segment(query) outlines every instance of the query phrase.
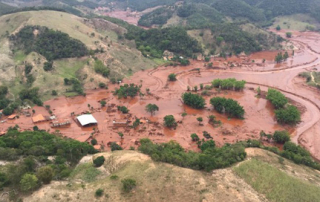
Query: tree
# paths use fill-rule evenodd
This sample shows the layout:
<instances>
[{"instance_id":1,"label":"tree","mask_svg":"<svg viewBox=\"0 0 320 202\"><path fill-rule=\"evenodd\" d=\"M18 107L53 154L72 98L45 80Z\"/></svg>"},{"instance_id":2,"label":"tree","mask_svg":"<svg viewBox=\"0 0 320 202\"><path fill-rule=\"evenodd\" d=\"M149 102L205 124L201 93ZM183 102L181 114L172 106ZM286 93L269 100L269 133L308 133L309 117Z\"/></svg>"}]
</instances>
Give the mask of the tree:
<instances>
[{"instance_id":1,"label":"tree","mask_svg":"<svg viewBox=\"0 0 320 202\"><path fill-rule=\"evenodd\" d=\"M102 191L104 190L100 188L96 190L95 195L97 197L101 197L102 196L104 191Z\"/></svg>"},{"instance_id":2,"label":"tree","mask_svg":"<svg viewBox=\"0 0 320 202\"><path fill-rule=\"evenodd\" d=\"M291 38L292 37L292 33L291 32L287 32L286 35L287 38Z\"/></svg>"},{"instance_id":3,"label":"tree","mask_svg":"<svg viewBox=\"0 0 320 202\"><path fill-rule=\"evenodd\" d=\"M96 158L93 160L93 162L95 166L95 167L99 167L103 165L105 161L105 160L104 156L100 156Z\"/></svg>"},{"instance_id":4,"label":"tree","mask_svg":"<svg viewBox=\"0 0 320 202\"><path fill-rule=\"evenodd\" d=\"M32 72L33 66L31 64L27 63L25 66L25 75L26 77L29 73L30 75L31 70Z\"/></svg>"},{"instance_id":5,"label":"tree","mask_svg":"<svg viewBox=\"0 0 320 202\"><path fill-rule=\"evenodd\" d=\"M296 124L301 121L301 116L300 111L297 109L298 108L292 105L289 105L288 107L281 109L276 110L275 112L277 121L282 124L292 124L292 125Z\"/></svg>"},{"instance_id":6,"label":"tree","mask_svg":"<svg viewBox=\"0 0 320 202\"><path fill-rule=\"evenodd\" d=\"M176 74L172 73L170 75L169 73L168 80L171 81L176 81L177 79L176 78Z\"/></svg>"},{"instance_id":7,"label":"tree","mask_svg":"<svg viewBox=\"0 0 320 202\"><path fill-rule=\"evenodd\" d=\"M122 183L122 188L124 192L129 193L132 189L136 187L136 180L128 178L126 179L125 179L121 181Z\"/></svg>"},{"instance_id":8,"label":"tree","mask_svg":"<svg viewBox=\"0 0 320 202\"><path fill-rule=\"evenodd\" d=\"M129 111L129 109L127 107L123 106L119 106L117 107L119 111L120 111L124 114L128 113Z\"/></svg>"},{"instance_id":9,"label":"tree","mask_svg":"<svg viewBox=\"0 0 320 202\"><path fill-rule=\"evenodd\" d=\"M20 183L21 190L25 191L29 191L35 189L37 187L38 183L38 178L33 174L28 174L28 173L23 175L21 180Z\"/></svg>"},{"instance_id":10,"label":"tree","mask_svg":"<svg viewBox=\"0 0 320 202\"><path fill-rule=\"evenodd\" d=\"M53 68L53 62L51 61L47 62L45 62L43 68L45 71L51 71Z\"/></svg>"},{"instance_id":11,"label":"tree","mask_svg":"<svg viewBox=\"0 0 320 202\"><path fill-rule=\"evenodd\" d=\"M202 143L202 145L200 147L201 151L203 152L208 149L214 149L215 147L215 141L211 140L209 140L207 141Z\"/></svg>"},{"instance_id":12,"label":"tree","mask_svg":"<svg viewBox=\"0 0 320 202\"><path fill-rule=\"evenodd\" d=\"M159 107L155 104L149 104L145 106L147 107L144 109L152 115L150 116L155 115L153 114L157 111L159 111Z\"/></svg>"},{"instance_id":13,"label":"tree","mask_svg":"<svg viewBox=\"0 0 320 202\"><path fill-rule=\"evenodd\" d=\"M276 55L275 59L276 63L281 63L283 60L283 56L281 52L280 52Z\"/></svg>"},{"instance_id":14,"label":"tree","mask_svg":"<svg viewBox=\"0 0 320 202\"><path fill-rule=\"evenodd\" d=\"M57 91L56 90L52 90L51 95L56 96L57 95Z\"/></svg>"},{"instance_id":15,"label":"tree","mask_svg":"<svg viewBox=\"0 0 320 202\"><path fill-rule=\"evenodd\" d=\"M203 84L200 84L200 90L203 90L204 86Z\"/></svg>"},{"instance_id":16,"label":"tree","mask_svg":"<svg viewBox=\"0 0 320 202\"><path fill-rule=\"evenodd\" d=\"M105 100L101 100L103 101L100 101L101 107L104 107L106 105L106 101Z\"/></svg>"},{"instance_id":17,"label":"tree","mask_svg":"<svg viewBox=\"0 0 320 202\"><path fill-rule=\"evenodd\" d=\"M276 30L278 31L282 30L281 29L280 25L277 25Z\"/></svg>"},{"instance_id":18,"label":"tree","mask_svg":"<svg viewBox=\"0 0 320 202\"><path fill-rule=\"evenodd\" d=\"M182 96L182 97L184 104L185 104L193 108L198 109L202 109L204 108L206 103L205 104L205 99L201 96L196 94L188 93L184 93Z\"/></svg>"},{"instance_id":19,"label":"tree","mask_svg":"<svg viewBox=\"0 0 320 202\"><path fill-rule=\"evenodd\" d=\"M200 123L204 120L203 119L202 117L198 117L197 120L199 123L200 126L202 124Z\"/></svg>"},{"instance_id":20,"label":"tree","mask_svg":"<svg viewBox=\"0 0 320 202\"><path fill-rule=\"evenodd\" d=\"M288 132L286 131L275 131L273 137L273 138L275 141L276 142L281 144L285 144L283 143L290 141L290 136Z\"/></svg>"},{"instance_id":21,"label":"tree","mask_svg":"<svg viewBox=\"0 0 320 202\"><path fill-rule=\"evenodd\" d=\"M100 89L101 88L105 88L106 86L106 84L101 82L99 84Z\"/></svg>"},{"instance_id":22,"label":"tree","mask_svg":"<svg viewBox=\"0 0 320 202\"><path fill-rule=\"evenodd\" d=\"M284 61L288 59L289 57L288 52L286 50L285 53L283 55L283 59Z\"/></svg>"},{"instance_id":23,"label":"tree","mask_svg":"<svg viewBox=\"0 0 320 202\"><path fill-rule=\"evenodd\" d=\"M192 141L197 142L195 141L199 141L199 137L198 136L196 133L192 133L194 134L191 134Z\"/></svg>"},{"instance_id":24,"label":"tree","mask_svg":"<svg viewBox=\"0 0 320 202\"><path fill-rule=\"evenodd\" d=\"M137 128L140 124L140 119L136 118L136 119L133 123L133 128Z\"/></svg>"},{"instance_id":25,"label":"tree","mask_svg":"<svg viewBox=\"0 0 320 202\"><path fill-rule=\"evenodd\" d=\"M260 96L261 94L261 92L260 85L257 89L257 96Z\"/></svg>"},{"instance_id":26,"label":"tree","mask_svg":"<svg viewBox=\"0 0 320 202\"><path fill-rule=\"evenodd\" d=\"M33 131L39 131L39 130L38 126L34 126L33 129Z\"/></svg>"},{"instance_id":27,"label":"tree","mask_svg":"<svg viewBox=\"0 0 320 202\"><path fill-rule=\"evenodd\" d=\"M228 99L220 97L215 97L211 99L210 102L214 108L218 113L225 113L231 117L239 118L242 119L244 115L245 112L242 106L236 101L232 99Z\"/></svg>"},{"instance_id":28,"label":"tree","mask_svg":"<svg viewBox=\"0 0 320 202\"><path fill-rule=\"evenodd\" d=\"M123 148L121 146L114 142L112 142L110 146L111 146L111 151L119 150L123 150Z\"/></svg>"},{"instance_id":29,"label":"tree","mask_svg":"<svg viewBox=\"0 0 320 202\"><path fill-rule=\"evenodd\" d=\"M177 124L173 115L168 115L164 117L164 124L165 126L170 128L175 127L176 127Z\"/></svg>"},{"instance_id":30,"label":"tree","mask_svg":"<svg viewBox=\"0 0 320 202\"><path fill-rule=\"evenodd\" d=\"M91 141L92 146L93 145L97 145L98 142L97 141L94 137Z\"/></svg>"},{"instance_id":31,"label":"tree","mask_svg":"<svg viewBox=\"0 0 320 202\"><path fill-rule=\"evenodd\" d=\"M38 169L40 170L37 171L37 175L38 179L44 183L45 184L49 184L53 178L54 174L54 173L53 169L49 166L44 166Z\"/></svg>"}]
</instances>

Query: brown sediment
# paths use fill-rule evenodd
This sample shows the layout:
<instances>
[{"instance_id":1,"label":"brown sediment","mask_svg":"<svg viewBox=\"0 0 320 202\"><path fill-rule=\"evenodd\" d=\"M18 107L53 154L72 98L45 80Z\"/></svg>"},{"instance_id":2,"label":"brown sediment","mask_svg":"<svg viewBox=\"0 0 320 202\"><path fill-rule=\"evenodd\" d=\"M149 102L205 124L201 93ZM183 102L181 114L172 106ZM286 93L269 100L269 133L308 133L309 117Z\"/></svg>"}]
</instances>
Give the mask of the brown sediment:
<instances>
[{"instance_id":1,"label":"brown sediment","mask_svg":"<svg viewBox=\"0 0 320 202\"><path fill-rule=\"evenodd\" d=\"M175 140L188 150L198 150L196 144L191 141L190 135L195 132L202 140L204 131L210 133L217 145L221 146L226 143L234 143L241 140L254 139L259 139L261 129L268 133L272 133L276 130L289 130L292 134L294 142L299 142L309 150L316 158L320 159L320 131L320 122L320 106L319 102L320 96L317 92L303 85L296 83L295 77L301 72L320 66L320 56L315 48L311 49L311 41L320 34L311 33L294 33L293 41L299 49L286 63L277 67L273 60L277 52L265 52L255 53L249 56L233 57L226 60L222 58L212 58L211 61L220 69L210 69L206 67L204 61L191 61L190 65L186 67L179 66L175 67L160 67L135 73L132 77L124 79L123 83L133 83L143 86L141 90L146 96L133 98L119 99L111 93L119 85L109 85L109 90L88 90L86 97L80 96L72 98L61 97L48 101L43 105L50 105L54 115L59 119L70 119L72 124L68 127L51 129L49 122L35 124L40 128L51 132L60 133L64 136L76 139L86 135L92 135L108 151L108 142L117 142L127 149L131 146L135 146L141 138L149 138L155 142L160 143ZM202 110L193 109L183 104L180 96L187 91L187 87L199 86L201 84L209 84L215 78L234 78L247 81L247 88L241 92L210 90L211 96L205 96L206 108ZM295 127L283 126L276 123L274 116L274 110L271 104L265 99L256 97L255 90L259 85L262 91L266 91L270 87L280 90L289 98L291 103L297 106L302 113L302 122ZM225 114L219 114L210 107L210 98L214 96L220 96L235 99L243 106L246 112L244 120L230 119ZM0 132L17 123L23 130L33 130L32 117L26 117L21 114L19 119L9 121L0 124ZM76 115L87 112L92 113L98 122L98 126L80 127L71 113ZM113 127L113 120L126 119L130 121L131 126L136 117L141 119L141 125L135 129L131 127ZM167 115L173 115L179 124L175 129L168 129L163 126L163 118ZM145 106L150 103L158 105L160 110L152 116L145 111ZM221 121L222 125L218 127L208 123L209 115L214 115L216 119ZM121 114L117 109L117 105L126 106L130 110L128 114ZM45 117L50 114L42 107L35 107L36 115L42 113ZM170 73L177 73L177 81L168 83L167 78ZM104 100L108 103L106 107L101 108L99 101ZM202 126L197 122L196 117L203 117ZM122 141L117 132L121 132L125 135ZM261 65L262 59L266 59L265 66ZM240 64L234 67L230 67L230 63ZM150 95L145 91L150 88ZM181 117L185 111L187 116ZM199 95L203 91L198 91Z\"/></svg>"}]
</instances>

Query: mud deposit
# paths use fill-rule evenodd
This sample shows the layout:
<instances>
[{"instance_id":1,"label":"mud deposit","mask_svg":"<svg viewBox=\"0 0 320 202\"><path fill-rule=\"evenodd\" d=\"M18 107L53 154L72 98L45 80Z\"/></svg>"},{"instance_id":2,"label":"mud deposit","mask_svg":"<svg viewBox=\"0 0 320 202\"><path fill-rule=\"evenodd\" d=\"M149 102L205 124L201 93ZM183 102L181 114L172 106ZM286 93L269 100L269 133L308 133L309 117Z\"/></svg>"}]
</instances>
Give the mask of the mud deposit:
<instances>
[{"instance_id":1,"label":"mud deposit","mask_svg":"<svg viewBox=\"0 0 320 202\"><path fill-rule=\"evenodd\" d=\"M214 68L208 68L203 61L192 61L188 67L163 67L138 72L122 82L127 83L134 83L142 86L141 90L146 96L118 100L111 92L119 85L110 85L108 90L95 90L87 91L87 97L80 96L72 98L61 97L45 102L45 105L50 105L52 111L58 120L71 120L71 125L64 128L50 128L50 121L34 124L31 117L27 117L21 114L19 119L9 120L5 117L1 118L7 122L0 123L0 132L5 130L9 127L18 124L22 130L31 130L35 124L40 128L56 134L88 142L93 136L105 150L110 150L108 143L117 142L127 149L132 146L137 147L138 140L146 137L158 143L174 140L181 144L185 149L197 150L197 146L191 141L190 134L197 133L201 139L203 131L210 133L217 145L221 145L251 138L258 139L260 131L270 132L286 129L290 131L294 142L299 143L306 147L316 158L320 159L320 122L319 103L320 96L316 90L305 85L297 76L300 72L311 70L320 66L320 55L317 48L319 34L306 32L298 34L294 32L291 41L296 52L286 62L276 65L273 60L277 52L261 52L246 56L232 57L227 59L221 58L211 58ZM278 125L274 119L274 111L270 103L262 98L257 98L255 90L259 85L264 92L269 87L275 88L282 91L289 99L303 111L302 120L295 128ZM181 100L182 93L186 92L188 86L198 86L202 84L209 84L214 78L231 78L247 80L247 85L243 92L209 90L210 96L206 96L206 108L202 110L196 110L184 105ZM244 108L246 112L244 120L230 119L226 116L214 112L209 103L210 97L221 96L236 99ZM98 122L98 126L82 127L75 121L76 115L91 112ZM141 125L135 129L128 127L113 127L113 120L128 119L130 127L135 118L141 118ZM163 118L167 115L174 115L179 124L175 130L168 129L163 126ZM145 106L150 103L157 104L161 109L152 116L145 111ZM208 123L208 115L213 115L223 123L219 126L213 126ZM35 112L32 116L40 114L49 116L48 111L42 107L34 107ZM170 73L177 73L177 81L168 83L167 78ZM117 109L118 105L125 106L130 110L128 114L122 114ZM99 101L105 100L107 104L105 108L101 108ZM202 126L197 122L196 117L203 117ZM124 134L123 140L118 136L119 131ZM150 89L150 94L146 93L146 88ZM185 111L187 116L181 117ZM285 31L278 33L284 35Z\"/></svg>"}]
</instances>

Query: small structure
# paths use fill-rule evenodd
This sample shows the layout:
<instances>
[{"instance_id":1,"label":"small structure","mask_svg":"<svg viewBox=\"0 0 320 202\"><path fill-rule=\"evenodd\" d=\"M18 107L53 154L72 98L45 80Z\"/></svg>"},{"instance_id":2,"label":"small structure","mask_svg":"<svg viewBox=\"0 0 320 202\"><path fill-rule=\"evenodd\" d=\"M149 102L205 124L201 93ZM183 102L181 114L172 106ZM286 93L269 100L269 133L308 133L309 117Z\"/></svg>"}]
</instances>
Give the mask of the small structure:
<instances>
[{"instance_id":1,"label":"small structure","mask_svg":"<svg viewBox=\"0 0 320 202\"><path fill-rule=\"evenodd\" d=\"M62 127L66 127L70 125L71 124L70 120L66 119L64 120L62 120L52 121L51 127L53 128Z\"/></svg>"},{"instance_id":2,"label":"small structure","mask_svg":"<svg viewBox=\"0 0 320 202\"><path fill-rule=\"evenodd\" d=\"M33 123L37 123L46 121L46 118L41 114L39 114L33 117L32 118Z\"/></svg>"},{"instance_id":3,"label":"small structure","mask_svg":"<svg viewBox=\"0 0 320 202\"><path fill-rule=\"evenodd\" d=\"M45 116L45 118L47 121L51 121L56 119L56 116Z\"/></svg>"},{"instance_id":4,"label":"small structure","mask_svg":"<svg viewBox=\"0 0 320 202\"><path fill-rule=\"evenodd\" d=\"M113 127L124 127L128 126L128 120L113 120Z\"/></svg>"},{"instance_id":5,"label":"small structure","mask_svg":"<svg viewBox=\"0 0 320 202\"><path fill-rule=\"evenodd\" d=\"M17 116L16 114L13 114L9 116L8 119L11 120L15 119Z\"/></svg>"},{"instance_id":6,"label":"small structure","mask_svg":"<svg viewBox=\"0 0 320 202\"><path fill-rule=\"evenodd\" d=\"M76 118L82 127L83 126L96 125L98 123L96 119L90 114L84 114L82 115L81 115Z\"/></svg>"}]
</instances>

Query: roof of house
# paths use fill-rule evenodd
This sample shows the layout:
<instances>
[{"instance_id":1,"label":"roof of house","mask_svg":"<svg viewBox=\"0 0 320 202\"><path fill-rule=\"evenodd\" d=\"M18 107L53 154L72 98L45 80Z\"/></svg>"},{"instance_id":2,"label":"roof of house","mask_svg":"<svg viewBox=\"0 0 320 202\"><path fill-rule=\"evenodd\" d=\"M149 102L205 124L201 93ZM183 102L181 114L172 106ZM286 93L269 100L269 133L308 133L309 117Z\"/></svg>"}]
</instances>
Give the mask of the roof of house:
<instances>
[{"instance_id":1,"label":"roof of house","mask_svg":"<svg viewBox=\"0 0 320 202\"><path fill-rule=\"evenodd\" d=\"M9 119L13 119L16 118L17 115L15 114L11 115L7 118Z\"/></svg>"},{"instance_id":2,"label":"roof of house","mask_svg":"<svg viewBox=\"0 0 320 202\"><path fill-rule=\"evenodd\" d=\"M83 114L85 115L81 115L77 117L77 119L82 126L85 126L91 124L96 124L98 123L96 119L90 114Z\"/></svg>"},{"instance_id":3,"label":"roof of house","mask_svg":"<svg viewBox=\"0 0 320 202\"><path fill-rule=\"evenodd\" d=\"M39 122L46 121L45 117L41 114L39 114L37 115L33 117L32 116L32 121L35 123Z\"/></svg>"}]
</instances>

